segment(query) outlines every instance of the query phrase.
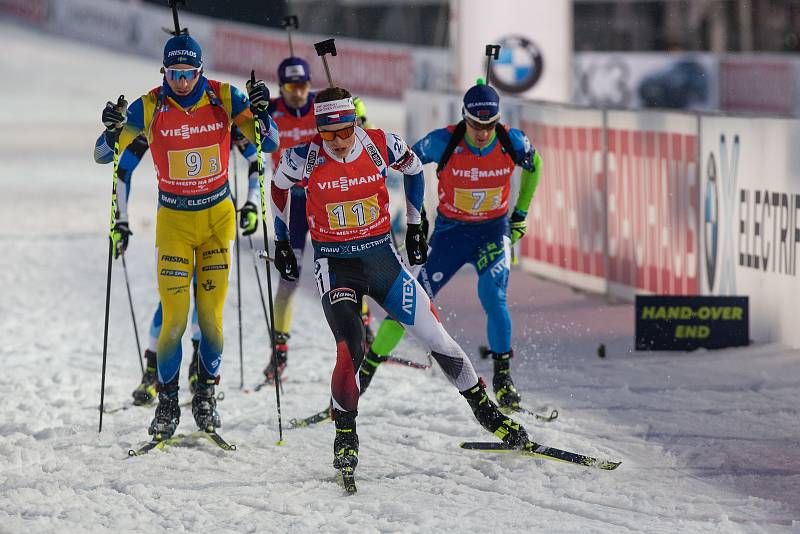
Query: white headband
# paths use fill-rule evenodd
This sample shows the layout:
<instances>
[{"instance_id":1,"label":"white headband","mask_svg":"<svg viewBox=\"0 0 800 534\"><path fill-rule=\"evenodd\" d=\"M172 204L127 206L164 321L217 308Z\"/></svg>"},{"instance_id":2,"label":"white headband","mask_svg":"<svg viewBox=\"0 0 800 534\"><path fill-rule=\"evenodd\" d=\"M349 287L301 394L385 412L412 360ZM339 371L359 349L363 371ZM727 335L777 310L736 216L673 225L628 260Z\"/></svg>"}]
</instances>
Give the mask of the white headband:
<instances>
[{"instance_id":1,"label":"white headband","mask_svg":"<svg viewBox=\"0 0 800 534\"><path fill-rule=\"evenodd\" d=\"M355 105L352 98L347 98L338 100L319 103L314 103L314 115L321 115L345 111L355 110Z\"/></svg>"}]
</instances>

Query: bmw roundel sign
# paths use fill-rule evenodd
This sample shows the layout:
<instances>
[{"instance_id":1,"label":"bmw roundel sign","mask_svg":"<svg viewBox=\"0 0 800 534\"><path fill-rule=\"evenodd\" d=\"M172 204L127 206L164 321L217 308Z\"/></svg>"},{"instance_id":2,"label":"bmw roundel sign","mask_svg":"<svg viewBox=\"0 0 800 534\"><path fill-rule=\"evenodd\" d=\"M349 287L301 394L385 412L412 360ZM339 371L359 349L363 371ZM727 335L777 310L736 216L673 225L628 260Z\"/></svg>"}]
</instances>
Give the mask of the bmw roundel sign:
<instances>
[{"instance_id":1,"label":"bmw roundel sign","mask_svg":"<svg viewBox=\"0 0 800 534\"><path fill-rule=\"evenodd\" d=\"M491 83L501 90L510 93L522 93L532 88L541 78L544 66L543 56L539 47L528 38L520 36L507 36L498 41L501 47L498 59L491 62Z\"/></svg>"}]
</instances>

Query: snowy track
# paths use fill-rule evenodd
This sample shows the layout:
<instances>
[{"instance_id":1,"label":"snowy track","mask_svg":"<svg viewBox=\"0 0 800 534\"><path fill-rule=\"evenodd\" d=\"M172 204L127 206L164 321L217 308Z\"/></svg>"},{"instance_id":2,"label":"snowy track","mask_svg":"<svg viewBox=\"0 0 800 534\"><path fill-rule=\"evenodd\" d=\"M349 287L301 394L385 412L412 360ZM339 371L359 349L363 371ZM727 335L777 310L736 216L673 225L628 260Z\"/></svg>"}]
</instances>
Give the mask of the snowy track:
<instances>
[{"instance_id":1,"label":"snowy track","mask_svg":"<svg viewBox=\"0 0 800 534\"><path fill-rule=\"evenodd\" d=\"M308 278L298 300L283 406L285 446L279 448L273 389L247 394L240 392L234 291L230 291L225 321L227 343L223 368L222 435L240 449L229 454L209 446L174 449L128 460L126 450L145 441L152 408L136 408L105 416L103 434L97 434L104 301L110 168L95 165L90 156L102 103L123 91L131 97L159 81L156 62L102 52L0 23L0 67L12 82L0 86L0 186L0 251L0 357L5 364L0 386L0 532L194 531L227 532L687 532L791 532L800 529L800 477L799 353L778 346L680 355L630 353L632 307L615 305L515 272L510 295L516 335L515 381L531 405L551 403L562 413L556 423L542 424L521 416L533 439L549 445L624 461L617 471L607 472L516 457L483 455L458 449L460 440L490 438L473 421L466 404L437 372L383 365L360 407L359 493L346 498L331 469L333 428L330 424L287 431L289 418L309 415L326 405L334 345ZM149 159L135 177L130 211L134 234L128 256L140 334L144 334L156 301L153 253L155 189ZM106 398L108 407L128 402L139 373L120 263L115 263ZM483 318L474 294L475 278L458 275L438 300L446 325L472 355L483 340ZM266 334L248 249L242 255L245 381L252 388L267 360ZM403 122L399 105L370 102L370 116L395 125ZM423 360L411 342L403 342L400 356ZM184 410L180 430L194 431L190 410ZM601 341L608 345L607 359L598 359L594 350ZM490 363L475 359L479 374L490 375ZM36 63L38 76L33 84L25 65Z\"/></svg>"}]
</instances>

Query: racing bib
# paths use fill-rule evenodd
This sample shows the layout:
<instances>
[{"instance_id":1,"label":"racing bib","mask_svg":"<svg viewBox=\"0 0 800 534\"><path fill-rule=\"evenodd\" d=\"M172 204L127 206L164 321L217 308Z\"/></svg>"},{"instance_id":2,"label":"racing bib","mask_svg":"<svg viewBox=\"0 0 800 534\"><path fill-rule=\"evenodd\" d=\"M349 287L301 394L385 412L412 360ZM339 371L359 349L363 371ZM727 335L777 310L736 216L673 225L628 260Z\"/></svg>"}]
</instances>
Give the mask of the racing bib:
<instances>
[{"instance_id":1,"label":"racing bib","mask_svg":"<svg viewBox=\"0 0 800 534\"><path fill-rule=\"evenodd\" d=\"M220 161L220 148L218 144L184 150L172 150L168 151L168 168L169 178L173 180L191 180L207 178L214 175L219 174L221 166Z\"/></svg>"},{"instance_id":2,"label":"racing bib","mask_svg":"<svg viewBox=\"0 0 800 534\"><path fill-rule=\"evenodd\" d=\"M378 194L376 194L364 199L334 203L329 203L325 205L330 229L335 230L368 226L377 220L380 214Z\"/></svg>"},{"instance_id":3,"label":"racing bib","mask_svg":"<svg viewBox=\"0 0 800 534\"><path fill-rule=\"evenodd\" d=\"M454 188L454 204L457 209L468 213L477 214L488 212L495 210L502 205L503 187L478 189Z\"/></svg>"}]
</instances>

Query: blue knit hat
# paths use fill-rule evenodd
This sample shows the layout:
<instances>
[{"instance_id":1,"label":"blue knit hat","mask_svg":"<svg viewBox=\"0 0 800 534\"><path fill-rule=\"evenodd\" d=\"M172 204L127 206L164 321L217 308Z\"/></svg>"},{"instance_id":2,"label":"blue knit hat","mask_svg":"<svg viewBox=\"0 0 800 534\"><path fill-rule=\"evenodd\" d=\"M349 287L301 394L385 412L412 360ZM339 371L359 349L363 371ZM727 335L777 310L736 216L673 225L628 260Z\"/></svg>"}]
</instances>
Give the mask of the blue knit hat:
<instances>
[{"instance_id":1,"label":"blue knit hat","mask_svg":"<svg viewBox=\"0 0 800 534\"><path fill-rule=\"evenodd\" d=\"M278 75L280 83L297 83L310 81L310 66L306 61L298 57L290 57L283 60L278 67Z\"/></svg>"},{"instance_id":2,"label":"blue knit hat","mask_svg":"<svg viewBox=\"0 0 800 534\"><path fill-rule=\"evenodd\" d=\"M497 92L489 85L478 83L469 89L465 94L463 101L462 115L465 117L480 123L490 123L499 119L500 115L500 98Z\"/></svg>"},{"instance_id":3,"label":"blue knit hat","mask_svg":"<svg viewBox=\"0 0 800 534\"><path fill-rule=\"evenodd\" d=\"M187 64L197 68L202 67L202 49L197 41L187 34L180 35L171 37L167 42L164 48L164 55L163 64L166 68L176 64Z\"/></svg>"}]
</instances>

